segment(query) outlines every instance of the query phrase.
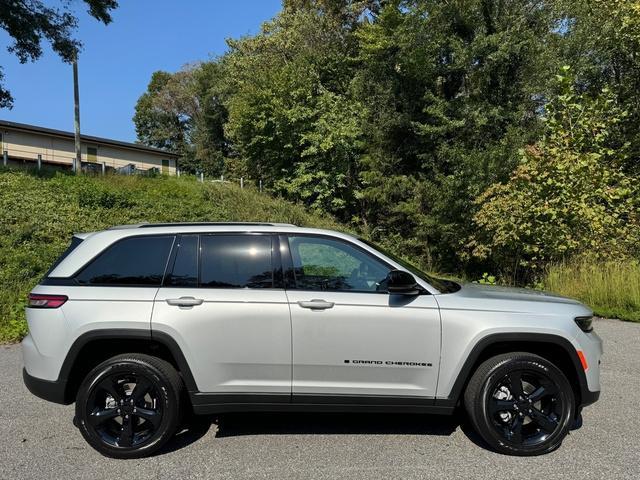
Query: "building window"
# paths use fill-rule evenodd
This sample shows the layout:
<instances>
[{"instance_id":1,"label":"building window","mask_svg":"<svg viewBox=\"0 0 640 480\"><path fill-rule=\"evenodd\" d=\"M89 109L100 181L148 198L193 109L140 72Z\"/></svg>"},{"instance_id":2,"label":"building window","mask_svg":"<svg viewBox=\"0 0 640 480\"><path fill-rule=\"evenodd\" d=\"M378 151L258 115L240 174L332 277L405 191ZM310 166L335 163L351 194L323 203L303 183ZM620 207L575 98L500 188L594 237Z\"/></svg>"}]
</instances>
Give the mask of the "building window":
<instances>
[{"instance_id":1,"label":"building window","mask_svg":"<svg viewBox=\"0 0 640 480\"><path fill-rule=\"evenodd\" d=\"M162 170L161 170L163 174L168 174L169 172L170 160L166 159L162 159Z\"/></svg>"},{"instance_id":2,"label":"building window","mask_svg":"<svg viewBox=\"0 0 640 480\"><path fill-rule=\"evenodd\" d=\"M96 162L98 161L97 154L98 150L97 147L87 147L87 161L90 162Z\"/></svg>"}]
</instances>

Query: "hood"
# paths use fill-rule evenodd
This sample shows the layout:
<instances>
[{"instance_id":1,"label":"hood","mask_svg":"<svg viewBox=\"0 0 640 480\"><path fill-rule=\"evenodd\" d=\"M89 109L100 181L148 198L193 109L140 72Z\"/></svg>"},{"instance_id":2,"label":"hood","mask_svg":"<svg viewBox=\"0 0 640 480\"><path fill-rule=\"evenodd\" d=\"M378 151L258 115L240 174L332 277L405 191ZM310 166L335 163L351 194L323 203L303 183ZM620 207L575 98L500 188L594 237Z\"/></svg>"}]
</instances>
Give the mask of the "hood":
<instances>
[{"instance_id":1,"label":"hood","mask_svg":"<svg viewBox=\"0 0 640 480\"><path fill-rule=\"evenodd\" d=\"M492 300L519 301L565 304L582 305L579 301L561 296L553 293L524 288L507 287L469 283L463 285L461 291L459 292L461 296L473 298Z\"/></svg>"}]
</instances>

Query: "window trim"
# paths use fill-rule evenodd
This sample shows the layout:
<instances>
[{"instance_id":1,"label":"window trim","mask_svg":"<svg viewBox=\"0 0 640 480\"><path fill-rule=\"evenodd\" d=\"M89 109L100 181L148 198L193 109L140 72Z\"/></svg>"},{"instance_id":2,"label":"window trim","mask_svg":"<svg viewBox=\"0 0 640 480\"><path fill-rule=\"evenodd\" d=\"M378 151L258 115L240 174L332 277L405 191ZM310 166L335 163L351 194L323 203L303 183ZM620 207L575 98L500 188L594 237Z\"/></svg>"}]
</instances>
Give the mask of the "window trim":
<instances>
[{"instance_id":1,"label":"window trim","mask_svg":"<svg viewBox=\"0 0 640 480\"><path fill-rule=\"evenodd\" d=\"M118 288L125 288L129 287L136 288L159 288L163 285L167 271L168 265L171 258L171 254L174 248L177 234L173 233L165 233L161 234L133 235L120 238L103 249L88 261L81 267L70 277L75 285L83 287L99 287L103 288L107 287ZM120 243L127 240L137 238L150 238L153 237L172 237L172 243L165 264L161 281L158 285L128 284L98 284L82 283L78 281L78 276L86 269L101 257L106 252Z\"/></svg>"},{"instance_id":2,"label":"window trim","mask_svg":"<svg viewBox=\"0 0 640 480\"><path fill-rule=\"evenodd\" d=\"M299 233L286 233L280 235L280 241L281 245L285 245L286 252L283 252L283 268L285 268L285 289L292 290L310 292L346 293L386 295L390 295L388 291L345 290L321 290L302 288L298 288L295 278L294 267L292 255L289 242L290 237L305 237L327 239L346 244L362 253L371 257L391 270L396 270L396 267L368 250L355 243L343 238L325 234L320 234L301 232ZM420 286L421 294L430 293Z\"/></svg>"}]
</instances>

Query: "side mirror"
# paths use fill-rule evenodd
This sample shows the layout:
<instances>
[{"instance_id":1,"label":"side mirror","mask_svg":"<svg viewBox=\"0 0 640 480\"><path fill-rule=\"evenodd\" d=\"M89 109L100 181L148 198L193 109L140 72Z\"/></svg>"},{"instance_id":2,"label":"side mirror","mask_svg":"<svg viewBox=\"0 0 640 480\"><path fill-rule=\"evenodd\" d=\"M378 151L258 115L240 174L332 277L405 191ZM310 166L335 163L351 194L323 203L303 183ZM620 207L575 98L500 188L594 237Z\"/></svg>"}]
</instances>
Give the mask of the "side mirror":
<instances>
[{"instance_id":1,"label":"side mirror","mask_svg":"<svg viewBox=\"0 0 640 480\"><path fill-rule=\"evenodd\" d=\"M387 289L390 294L413 295L418 295L420 291L419 287L413 275L405 271L397 270L391 270L387 277Z\"/></svg>"}]
</instances>

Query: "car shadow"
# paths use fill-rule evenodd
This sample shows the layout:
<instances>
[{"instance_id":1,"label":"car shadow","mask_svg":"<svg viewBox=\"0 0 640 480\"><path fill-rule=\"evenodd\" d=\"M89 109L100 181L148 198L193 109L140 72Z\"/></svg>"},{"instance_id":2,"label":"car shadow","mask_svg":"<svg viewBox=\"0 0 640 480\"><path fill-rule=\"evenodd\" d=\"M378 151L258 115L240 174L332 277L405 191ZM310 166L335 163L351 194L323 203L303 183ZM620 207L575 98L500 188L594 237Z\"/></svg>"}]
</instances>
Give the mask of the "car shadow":
<instances>
[{"instance_id":1,"label":"car shadow","mask_svg":"<svg viewBox=\"0 0 640 480\"><path fill-rule=\"evenodd\" d=\"M222 415L193 417L178 434L173 437L156 455L161 455L182 449L204 437L212 428L217 429L215 436L219 438L262 435L308 435L313 434L336 435L420 435L451 436L458 428L475 444L485 449L489 448L468 423L463 412L450 416L411 414L365 413L352 414L334 413L228 413Z\"/></svg>"}]
</instances>

